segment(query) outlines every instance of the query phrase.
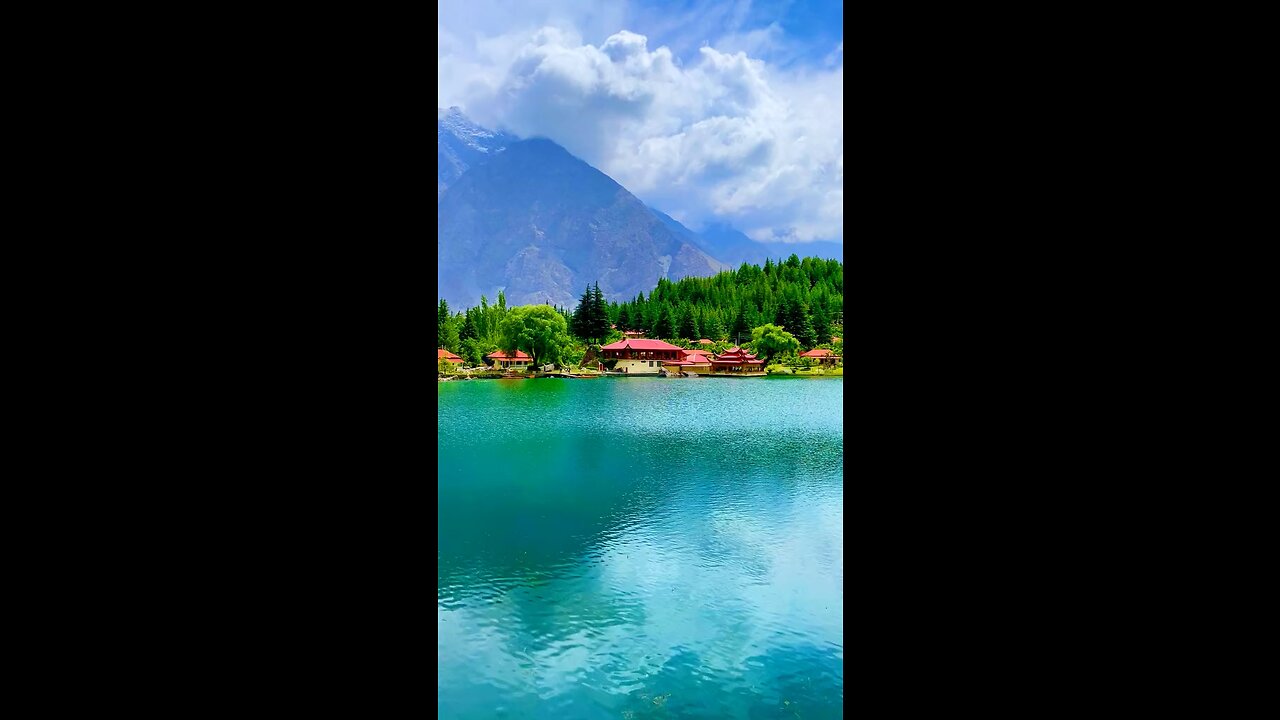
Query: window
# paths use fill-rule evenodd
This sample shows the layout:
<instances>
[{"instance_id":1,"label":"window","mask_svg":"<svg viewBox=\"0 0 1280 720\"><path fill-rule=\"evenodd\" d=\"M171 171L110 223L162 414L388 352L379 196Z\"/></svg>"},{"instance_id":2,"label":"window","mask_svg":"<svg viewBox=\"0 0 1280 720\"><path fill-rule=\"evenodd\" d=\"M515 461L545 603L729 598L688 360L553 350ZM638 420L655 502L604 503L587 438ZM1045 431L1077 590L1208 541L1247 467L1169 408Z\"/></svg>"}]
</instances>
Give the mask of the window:
<instances>
[{"instance_id":1,"label":"window","mask_svg":"<svg viewBox=\"0 0 1280 720\"><path fill-rule=\"evenodd\" d=\"M653 367L655 366L655 362L651 360L650 362L649 360L649 367Z\"/></svg>"}]
</instances>

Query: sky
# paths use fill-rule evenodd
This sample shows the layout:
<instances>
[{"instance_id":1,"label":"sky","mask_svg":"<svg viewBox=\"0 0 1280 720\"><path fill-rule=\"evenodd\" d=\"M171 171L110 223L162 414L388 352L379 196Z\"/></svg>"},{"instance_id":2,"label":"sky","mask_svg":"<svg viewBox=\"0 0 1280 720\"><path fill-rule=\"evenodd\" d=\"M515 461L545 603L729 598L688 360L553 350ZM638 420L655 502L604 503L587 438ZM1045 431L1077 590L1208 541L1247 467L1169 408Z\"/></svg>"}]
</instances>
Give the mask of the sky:
<instances>
[{"instance_id":1,"label":"sky","mask_svg":"<svg viewBox=\"0 0 1280 720\"><path fill-rule=\"evenodd\" d=\"M548 137L610 176L647 203L699 231L708 222L729 223L759 241L843 241L843 2L688 0L442 0L438 4L438 108L459 107L478 124L528 137Z\"/></svg>"}]
</instances>

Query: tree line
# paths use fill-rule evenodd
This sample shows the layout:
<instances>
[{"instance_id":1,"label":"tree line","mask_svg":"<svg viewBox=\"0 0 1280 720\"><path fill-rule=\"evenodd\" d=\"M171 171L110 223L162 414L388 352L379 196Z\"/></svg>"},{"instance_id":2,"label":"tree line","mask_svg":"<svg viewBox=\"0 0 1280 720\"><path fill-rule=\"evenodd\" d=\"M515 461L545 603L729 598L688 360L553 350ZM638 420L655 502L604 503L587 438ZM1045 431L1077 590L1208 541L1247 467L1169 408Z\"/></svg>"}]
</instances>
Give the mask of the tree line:
<instances>
[{"instance_id":1,"label":"tree line","mask_svg":"<svg viewBox=\"0 0 1280 720\"><path fill-rule=\"evenodd\" d=\"M554 362L576 365L588 348L620 339L623 331L639 331L652 338L695 342L701 338L730 343L751 343L754 329L773 325L766 335L782 332L794 338L798 346L805 349L828 345L843 323L843 265L840 261L792 256L779 264L767 259L763 267L747 263L709 278L660 279L647 299L642 292L631 300L606 302L597 282L585 289L574 311L546 305L508 308L502 291L492 306L483 295L479 306L454 313L442 298L438 308L438 346L460 355L468 364L480 365L485 355L496 350L525 350L537 363Z\"/></svg>"}]
</instances>

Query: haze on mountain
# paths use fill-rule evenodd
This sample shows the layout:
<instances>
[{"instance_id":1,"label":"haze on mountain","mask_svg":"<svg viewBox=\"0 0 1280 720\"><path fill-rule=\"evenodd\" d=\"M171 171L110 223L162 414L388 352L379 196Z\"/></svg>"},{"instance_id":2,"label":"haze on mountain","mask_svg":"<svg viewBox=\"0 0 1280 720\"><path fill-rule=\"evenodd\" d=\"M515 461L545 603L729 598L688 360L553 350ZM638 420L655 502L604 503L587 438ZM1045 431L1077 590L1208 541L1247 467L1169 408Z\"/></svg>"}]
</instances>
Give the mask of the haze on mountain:
<instances>
[{"instance_id":1,"label":"haze on mountain","mask_svg":"<svg viewBox=\"0 0 1280 720\"><path fill-rule=\"evenodd\" d=\"M808 257L811 244L758 243L727 225L716 225L700 236L665 214L648 207L612 179L547 138L522 139L475 125L457 107L438 111L438 295L456 307L478 306L481 294L493 301L502 289L509 305L546 303L573 308L586 285L597 282L609 300L627 300L652 291L661 277L673 280L691 276L708 276L745 262L762 263L765 257L784 258L792 252ZM824 246L820 256L843 258Z\"/></svg>"}]
</instances>

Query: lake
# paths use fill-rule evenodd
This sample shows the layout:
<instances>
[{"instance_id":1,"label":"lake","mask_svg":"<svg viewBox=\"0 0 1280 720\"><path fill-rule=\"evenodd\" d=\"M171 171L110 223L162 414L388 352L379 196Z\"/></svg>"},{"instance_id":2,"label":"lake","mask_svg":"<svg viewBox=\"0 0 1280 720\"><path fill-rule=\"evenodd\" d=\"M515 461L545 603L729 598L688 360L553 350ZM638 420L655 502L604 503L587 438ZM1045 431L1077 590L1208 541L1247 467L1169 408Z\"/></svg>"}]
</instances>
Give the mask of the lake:
<instances>
[{"instance_id":1,"label":"lake","mask_svg":"<svg viewBox=\"0 0 1280 720\"><path fill-rule=\"evenodd\" d=\"M600 378L460 381L438 383L438 711L441 719L504 718L841 718L843 698L843 378Z\"/></svg>"}]
</instances>

